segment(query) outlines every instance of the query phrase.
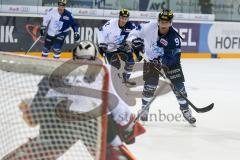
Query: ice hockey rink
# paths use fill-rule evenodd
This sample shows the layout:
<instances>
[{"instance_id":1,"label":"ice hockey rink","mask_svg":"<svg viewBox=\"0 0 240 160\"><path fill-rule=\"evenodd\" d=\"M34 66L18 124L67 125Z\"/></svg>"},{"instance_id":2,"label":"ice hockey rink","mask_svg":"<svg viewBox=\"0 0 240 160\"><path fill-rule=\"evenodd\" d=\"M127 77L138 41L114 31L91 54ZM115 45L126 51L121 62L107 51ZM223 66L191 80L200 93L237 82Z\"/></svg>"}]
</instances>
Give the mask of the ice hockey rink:
<instances>
[{"instance_id":1,"label":"ice hockey rink","mask_svg":"<svg viewBox=\"0 0 240 160\"><path fill-rule=\"evenodd\" d=\"M240 88L239 84L240 78L239 72L240 64L240 59L182 59L182 65L186 81L185 85L188 92L189 99L198 107L204 107L213 102L215 103L215 107L210 111L206 113L197 113L193 111L193 114L197 119L196 127L192 127L188 123L184 121L179 109L176 99L171 92L165 95L160 96L152 103L150 111L151 114L150 121L144 124L146 129L146 133L138 138L135 144L128 146L137 159L138 160L191 160L216 159L220 160L231 159L235 159L240 156L239 150L240 148L240 121L239 114L240 110L238 106L240 102L239 92ZM132 111L136 113L139 108L140 110L141 102L139 98L136 106L132 107ZM74 153L78 152L78 147L74 147ZM1 135L2 138L7 135ZM61 159L65 159L63 156ZM65 153L69 154L70 152Z\"/></svg>"},{"instance_id":2,"label":"ice hockey rink","mask_svg":"<svg viewBox=\"0 0 240 160\"><path fill-rule=\"evenodd\" d=\"M240 78L239 70L240 66L240 60L236 59L183 59L182 62L183 70L185 75L186 83L185 83L189 98L197 107L203 107L213 102L215 103L215 107L210 111L206 113L197 113L193 111L193 114L197 120L196 127L192 127L177 118L173 120L173 115L176 116L180 113L177 102L174 96L171 92L156 99L151 106L150 112L156 115L152 117L152 121L145 124L147 131L144 135L138 138L136 143L129 147L139 160L202 160L219 159L217 160L236 159L240 156L239 150L240 148L240 119L239 114L240 110L239 106L240 100L239 92L240 88L239 84ZM166 115L168 115L168 120L162 120L165 118L159 116L159 110ZM141 105L139 101L139 106Z\"/></svg>"}]
</instances>

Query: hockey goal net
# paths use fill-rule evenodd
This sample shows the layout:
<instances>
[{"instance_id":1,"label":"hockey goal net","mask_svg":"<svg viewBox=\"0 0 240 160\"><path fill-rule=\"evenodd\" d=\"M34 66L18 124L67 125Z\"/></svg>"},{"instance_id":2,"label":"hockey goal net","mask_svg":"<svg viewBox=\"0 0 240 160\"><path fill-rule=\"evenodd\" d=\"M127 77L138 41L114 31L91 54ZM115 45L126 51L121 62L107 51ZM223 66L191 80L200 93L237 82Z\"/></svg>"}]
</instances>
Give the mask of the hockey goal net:
<instances>
[{"instance_id":1,"label":"hockey goal net","mask_svg":"<svg viewBox=\"0 0 240 160\"><path fill-rule=\"evenodd\" d=\"M107 96L108 84L108 72L103 66L97 63L90 63L82 61L75 62L45 59L27 56L21 56L9 53L0 52L0 159L5 160L52 160L56 159L63 160L105 160L106 145L107 119L106 115L108 102Z\"/></svg>"}]
</instances>

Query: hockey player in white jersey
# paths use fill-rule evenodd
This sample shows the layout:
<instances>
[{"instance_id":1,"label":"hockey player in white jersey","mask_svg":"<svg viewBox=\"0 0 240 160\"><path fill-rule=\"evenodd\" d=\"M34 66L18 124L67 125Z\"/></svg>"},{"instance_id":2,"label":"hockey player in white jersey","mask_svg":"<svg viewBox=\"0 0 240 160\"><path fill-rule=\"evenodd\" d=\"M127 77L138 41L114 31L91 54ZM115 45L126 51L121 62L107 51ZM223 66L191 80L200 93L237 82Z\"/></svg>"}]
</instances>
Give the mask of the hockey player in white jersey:
<instances>
[{"instance_id":1,"label":"hockey player in white jersey","mask_svg":"<svg viewBox=\"0 0 240 160\"><path fill-rule=\"evenodd\" d=\"M119 55L126 63L124 69L125 70L123 74L122 75L123 79L123 83L124 83L129 86L133 86L137 84L135 82L130 80L130 75L133 68L134 63L133 54L133 50L129 49L130 48L125 47L125 41L128 36L129 32L135 28L137 28L135 24L129 21L130 12L126 9L122 9L119 13L119 19L112 19L107 22L99 29L98 36L98 43L99 51L102 56L105 56L110 64L118 69L120 68L120 64ZM122 46L112 50L112 44ZM107 50L111 50L110 52Z\"/></svg>"},{"instance_id":2,"label":"hockey player in white jersey","mask_svg":"<svg viewBox=\"0 0 240 160\"><path fill-rule=\"evenodd\" d=\"M67 0L58 0L58 8L51 8L48 12L43 18L43 22L40 28L40 35L43 36L45 35L45 32L47 32L43 49L42 50L42 57L48 57L48 55L52 47L54 54L54 58L56 59L60 58L61 50L66 37L69 33L70 29L70 27L73 29L74 33L74 40L77 41L80 39L80 35L78 31L78 27L76 23L75 24L74 19L72 15L69 11L65 9L66 3L67 5ZM49 29L46 31L47 27Z\"/></svg>"},{"instance_id":3,"label":"hockey player in white jersey","mask_svg":"<svg viewBox=\"0 0 240 160\"><path fill-rule=\"evenodd\" d=\"M187 93L185 89L184 82L184 77L182 69L180 60L181 52L181 43L179 34L175 31L172 25L173 12L167 9L161 11L158 17L158 21L154 22L146 23L141 25L140 29L133 30L129 35L127 41L132 42L133 47L141 44L140 38L144 40L144 44L143 42L145 53L151 63L147 63L145 60L144 67L143 76L144 82L144 86L142 102L142 108L144 108L152 98L158 84L159 74L159 69L163 68L166 75L171 81L174 87L172 87L174 93L178 101L181 110L184 117L190 124L195 124L196 120L192 115L191 111L188 105L188 102L175 92L174 91L180 92L187 97ZM147 121L148 111L140 118L144 121Z\"/></svg>"},{"instance_id":4,"label":"hockey player in white jersey","mask_svg":"<svg viewBox=\"0 0 240 160\"><path fill-rule=\"evenodd\" d=\"M89 88L88 91L83 91L85 96L62 93L52 87L52 85L58 85L60 77L44 77L38 85L39 88L33 100L29 101L23 101L19 107L23 113L23 117L26 123L30 126L34 126L39 125L39 135L19 147L4 157L3 160L14 160L18 159L31 160L45 159L50 160L55 160L64 154L72 146L79 140L84 143L90 154L94 156L96 145L92 144L89 144L89 138L84 137L84 135L95 136L90 134L92 132L80 127L89 123L97 117L91 117L91 114L83 116L83 114L79 114L79 111L84 111L88 113L89 108L88 104L84 105L84 99L94 97L101 96L103 95L90 95L94 93L90 88L97 88L98 83L94 83L98 80L98 69L102 69L93 65L89 65L84 77L74 76L68 76L64 78L64 81L67 85L67 87L71 86L76 88L80 86ZM117 95L112 83L110 81L109 86L109 95L108 118L106 160L136 160L134 157L124 144L131 144L135 142L135 137L144 133L146 131L139 122L133 123L134 117L130 111L127 104L119 97ZM102 61L95 59L97 52L94 44L88 41L83 41L73 51L73 55L74 63L80 62L96 64ZM58 103L62 99L70 100L70 106L64 103ZM92 68L94 72L90 72ZM90 140L94 142L94 138ZM97 101L93 103L100 103Z\"/></svg>"}]
</instances>

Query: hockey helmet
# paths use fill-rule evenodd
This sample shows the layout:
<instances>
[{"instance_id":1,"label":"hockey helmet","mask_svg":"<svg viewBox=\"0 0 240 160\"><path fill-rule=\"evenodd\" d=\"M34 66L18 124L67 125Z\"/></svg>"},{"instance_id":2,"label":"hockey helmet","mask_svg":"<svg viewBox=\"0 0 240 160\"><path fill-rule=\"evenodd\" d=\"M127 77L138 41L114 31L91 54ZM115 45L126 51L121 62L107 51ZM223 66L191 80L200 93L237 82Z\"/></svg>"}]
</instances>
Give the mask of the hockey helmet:
<instances>
[{"instance_id":1,"label":"hockey helmet","mask_svg":"<svg viewBox=\"0 0 240 160\"><path fill-rule=\"evenodd\" d=\"M67 4L67 0L58 0L58 5L65 6Z\"/></svg>"},{"instance_id":2,"label":"hockey helmet","mask_svg":"<svg viewBox=\"0 0 240 160\"><path fill-rule=\"evenodd\" d=\"M129 9L121 9L119 13L119 16L125 17L129 17L130 15L129 11L127 10Z\"/></svg>"},{"instance_id":3,"label":"hockey helmet","mask_svg":"<svg viewBox=\"0 0 240 160\"><path fill-rule=\"evenodd\" d=\"M78 46L76 46L73 50L73 57L74 61L76 59L82 59L95 60L97 53L96 46L90 41L81 41Z\"/></svg>"},{"instance_id":4,"label":"hockey helmet","mask_svg":"<svg viewBox=\"0 0 240 160\"><path fill-rule=\"evenodd\" d=\"M166 9L162 9L160 13L159 12L158 21L162 20L171 21L172 21L173 17L173 13L172 10Z\"/></svg>"}]
</instances>

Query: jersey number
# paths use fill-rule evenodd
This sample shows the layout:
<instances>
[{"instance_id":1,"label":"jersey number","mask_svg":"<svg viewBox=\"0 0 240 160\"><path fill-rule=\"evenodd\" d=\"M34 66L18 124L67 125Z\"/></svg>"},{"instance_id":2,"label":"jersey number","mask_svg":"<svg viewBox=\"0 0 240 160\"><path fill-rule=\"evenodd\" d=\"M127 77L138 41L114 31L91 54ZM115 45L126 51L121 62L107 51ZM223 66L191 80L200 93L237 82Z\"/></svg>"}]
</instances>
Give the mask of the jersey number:
<instances>
[{"instance_id":1,"label":"jersey number","mask_svg":"<svg viewBox=\"0 0 240 160\"><path fill-rule=\"evenodd\" d=\"M177 46L181 45L180 44L180 42L178 38L175 38L176 47Z\"/></svg>"}]
</instances>

